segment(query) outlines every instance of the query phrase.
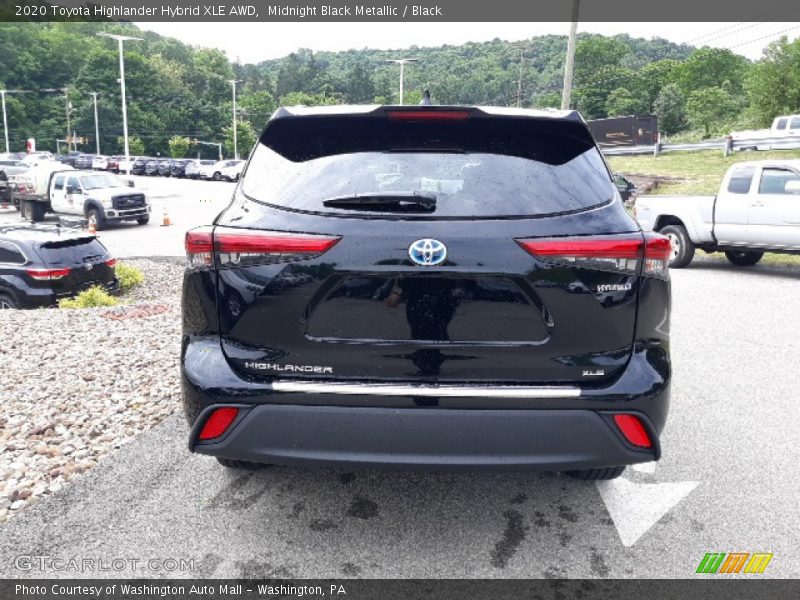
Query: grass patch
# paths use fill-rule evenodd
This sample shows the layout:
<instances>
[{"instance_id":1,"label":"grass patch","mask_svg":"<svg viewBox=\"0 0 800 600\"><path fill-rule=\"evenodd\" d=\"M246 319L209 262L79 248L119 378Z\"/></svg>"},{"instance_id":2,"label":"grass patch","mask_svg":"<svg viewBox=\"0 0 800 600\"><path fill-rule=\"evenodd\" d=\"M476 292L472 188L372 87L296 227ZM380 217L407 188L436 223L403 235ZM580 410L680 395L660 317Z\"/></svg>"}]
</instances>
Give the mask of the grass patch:
<instances>
[{"instance_id":1,"label":"grass patch","mask_svg":"<svg viewBox=\"0 0 800 600\"><path fill-rule=\"evenodd\" d=\"M120 291L125 292L136 286L137 286L144 282L144 275L141 270L136 267L119 262L116 266L115 271L120 284Z\"/></svg>"},{"instance_id":2,"label":"grass patch","mask_svg":"<svg viewBox=\"0 0 800 600\"><path fill-rule=\"evenodd\" d=\"M800 159L800 150L789 150L749 152L735 152L725 158L721 150L708 150L694 152L674 152L662 154L656 157L650 156L609 156L608 160L614 172L639 175L645 177L663 176L668 177L680 177L681 181L662 183L651 193L665 195L715 195L726 171L732 164L745 161L773 159Z\"/></svg>"},{"instance_id":3,"label":"grass patch","mask_svg":"<svg viewBox=\"0 0 800 600\"><path fill-rule=\"evenodd\" d=\"M98 286L94 286L80 292L73 298L60 299L58 304L59 308L74 309L114 306L119 303L118 299L113 296Z\"/></svg>"}]
</instances>

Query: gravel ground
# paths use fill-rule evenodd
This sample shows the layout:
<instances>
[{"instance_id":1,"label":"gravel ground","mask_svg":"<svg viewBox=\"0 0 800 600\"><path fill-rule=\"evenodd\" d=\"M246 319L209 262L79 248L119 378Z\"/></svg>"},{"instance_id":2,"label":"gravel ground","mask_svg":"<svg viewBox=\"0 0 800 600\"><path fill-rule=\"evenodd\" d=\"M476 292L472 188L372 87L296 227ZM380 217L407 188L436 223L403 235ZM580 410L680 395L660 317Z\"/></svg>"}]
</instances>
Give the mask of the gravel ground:
<instances>
[{"instance_id":1,"label":"gravel ground","mask_svg":"<svg viewBox=\"0 0 800 600\"><path fill-rule=\"evenodd\" d=\"M179 352L181 263L173 260L130 260L126 263L138 267L145 273L145 282L121 298L120 307L73 310L0 311L0 328L7 333L0 348L0 524L37 499L61 488L64 484L95 466L104 457L176 411L179 405Z\"/></svg>"}]
</instances>

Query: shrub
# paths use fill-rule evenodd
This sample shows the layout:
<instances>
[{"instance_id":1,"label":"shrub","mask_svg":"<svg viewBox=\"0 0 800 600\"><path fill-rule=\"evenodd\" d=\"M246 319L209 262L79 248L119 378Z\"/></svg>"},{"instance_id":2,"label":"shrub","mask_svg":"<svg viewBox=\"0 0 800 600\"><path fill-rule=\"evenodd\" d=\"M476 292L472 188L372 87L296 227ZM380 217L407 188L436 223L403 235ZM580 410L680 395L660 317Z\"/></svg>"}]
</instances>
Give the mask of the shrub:
<instances>
[{"instance_id":1,"label":"shrub","mask_svg":"<svg viewBox=\"0 0 800 600\"><path fill-rule=\"evenodd\" d=\"M116 275L119 281L121 290L124 292L140 284L144 281L144 276L140 269L123 263L117 263L116 268Z\"/></svg>"},{"instance_id":2,"label":"shrub","mask_svg":"<svg viewBox=\"0 0 800 600\"><path fill-rule=\"evenodd\" d=\"M94 286L82 291L73 298L63 299L59 301L59 308L75 309L78 308L88 308L110 306L114 306L118 304L118 300L103 289L96 286Z\"/></svg>"}]
</instances>

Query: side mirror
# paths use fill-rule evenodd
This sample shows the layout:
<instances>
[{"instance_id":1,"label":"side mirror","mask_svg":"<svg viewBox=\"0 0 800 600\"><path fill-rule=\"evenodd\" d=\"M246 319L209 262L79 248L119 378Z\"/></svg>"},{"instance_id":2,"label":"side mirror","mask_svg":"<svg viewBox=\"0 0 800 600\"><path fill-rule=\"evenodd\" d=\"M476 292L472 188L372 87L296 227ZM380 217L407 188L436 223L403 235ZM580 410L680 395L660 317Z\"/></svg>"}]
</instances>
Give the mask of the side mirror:
<instances>
[{"instance_id":1,"label":"side mirror","mask_svg":"<svg viewBox=\"0 0 800 600\"><path fill-rule=\"evenodd\" d=\"M80 193L80 189L78 187L74 186L67 186L66 189L66 193L69 194L76 194Z\"/></svg>"},{"instance_id":2,"label":"side mirror","mask_svg":"<svg viewBox=\"0 0 800 600\"><path fill-rule=\"evenodd\" d=\"M788 194L800 194L800 179L793 179L792 180L788 180L785 184L784 188L784 192Z\"/></svg>"}]
</instances>

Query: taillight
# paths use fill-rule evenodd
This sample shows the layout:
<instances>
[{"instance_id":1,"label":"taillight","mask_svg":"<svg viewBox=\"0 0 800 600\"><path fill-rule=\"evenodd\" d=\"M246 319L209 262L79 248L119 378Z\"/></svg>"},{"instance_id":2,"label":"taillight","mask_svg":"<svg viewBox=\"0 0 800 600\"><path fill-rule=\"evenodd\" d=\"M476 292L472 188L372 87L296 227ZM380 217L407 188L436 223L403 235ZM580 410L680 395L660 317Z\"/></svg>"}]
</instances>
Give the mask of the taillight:
<instances>
[{"instance_id":1,"label":"taillight","mask_svg":"<svg viewBox=\"0 0 800 600\"><path fill-rule=\"evenodd\" d=\"M396 121L452 121L465 120L469 118L471 114L469 110L426 110L404 109L398 110L387 110L386 115L389 120Z\"/></svg>"},{"instance_id":2,"label":"taillight","mask_svg":"<svg viewBox=\"0 0 800 600\"><path fill-rule=\"evenodd\" d=\"M265 264L313 258L322 254L332 248L341 237L324 235L218 227L213 230L209 228L200 228L187 232L185 246L190 267L207 267L213 265L215 257L220 266L232 265L243 266L254 264Z\"/></svg>"},{"instance_id":3,"label":"taillight","mask_svg":"<svg viewBox=\"0 0 800 600\"><path fill-rule=\"evenodd\" d=\"M106 266L113 268L114 268L117 262L118 261L114 258L111 258L104 261Z\"/></svg>"},{"instance_id":4,"label":"taillight","mask_svg":"<svg viewBox=\"0 0 800 600\"><path fill-rule=\"evenodd\" d=\"M67 276L71 272L71 268L57 268L53 269L41 268L27 268L26 273L35 280L42 281L57 280Z\"/></svg>"},{"instance_id":5,"label":"taillight","mask_svg":"<svg viewBox=\"0 0 800 600\"><path fill-rule=\"evenodd\" d=\"M644 234L645 238L645 253L643 269L643 274L665 277L668 275L668 266L672 250L670 240L663 235L652 232L648 232Z\"/></svg>"},{"instance_id":6,"label":"taillight","mask_svg":"<svg viewBox=\"0 0 800 600\"><path fill-rule=\"evenodd\" d=\"M628 414L615 414L613 418L615 423L623 435L632 445L645 448L651 448L652 444L651 440L644 426L638 417Z\"/></svg>"},{"instance_id":7,"label":"taillight","mask_svg":"<svg viewBox=\"0 0 800 600\"><path fill-rule=\"evenodd\" d=\"M648 233L642 238L641 234L621 236L600 236L568 238L519 239L515 240L521 247L534 256L553 262L594 269L635 274L639 272L640 262L644 259L642 274L663 276L667 275L665 258L669 258L669 241L661 235ZM666 253L663 247L666 241Z\"/></svg>"},{"instance_id":8,"label":"taillight","mask_svg":"<svg viewBox=\"0 0 800 600\"><path fill-rule=\"evenodd\" d=\"M199 440L210 440L215 439L221 436L225 433L236 418L238 414L238 408L232 407L221 407L213 411L206 421L198 437Z\"/></svg>"}]
</instances>

